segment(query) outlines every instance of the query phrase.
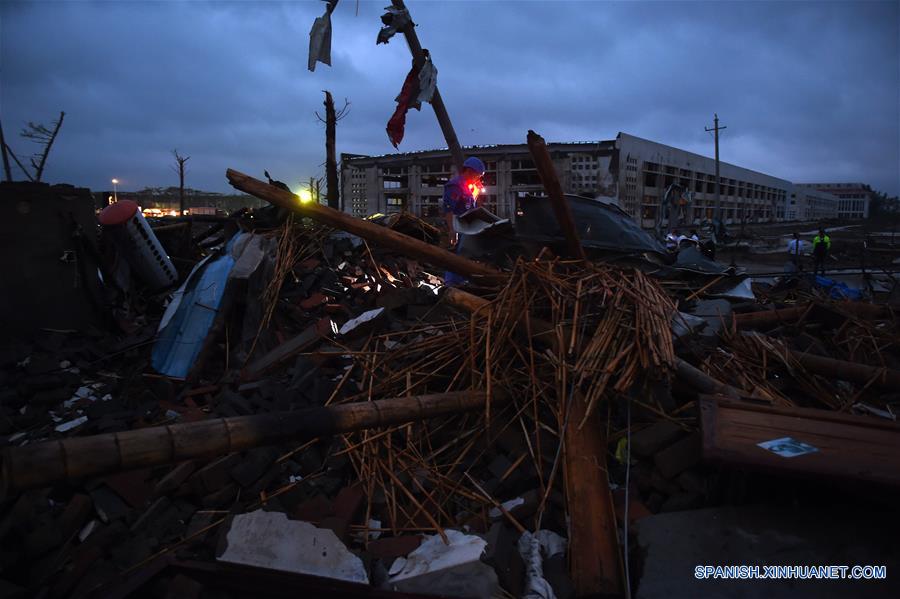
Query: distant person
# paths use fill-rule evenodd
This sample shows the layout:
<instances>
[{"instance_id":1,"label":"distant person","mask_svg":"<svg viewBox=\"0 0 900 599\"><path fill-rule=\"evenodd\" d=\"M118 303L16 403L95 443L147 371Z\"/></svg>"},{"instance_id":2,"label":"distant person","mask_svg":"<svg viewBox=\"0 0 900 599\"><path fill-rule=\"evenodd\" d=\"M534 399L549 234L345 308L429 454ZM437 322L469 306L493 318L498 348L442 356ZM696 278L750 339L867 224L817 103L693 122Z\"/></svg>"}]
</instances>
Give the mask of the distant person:
<instances>
[{"instance_id":1,"label":"distant person","mask_svg":"<svg viewBox=\"0 0 900 599\"><path fill-rule=\"evenodd\" d=\"M825 262L830 250L831 241L824 228L819 228L819 234L814 237L813 242L814 274L818 274L821 267L823 277L825 272Z\"/></svg>"},{"instance_id":2,"label":"distant person","mask_svg":"<svg viewBox=\"0 0 900 599\"><path fill-rule=\"evenodd\" d=\"M788 242L788 251L791 257L791 261L797 270L802 270L802 265L801 258L803 251L803 242L799 237L799 233L795 231L793 234L793 238Z\"/></svg>"},{"instance_id":3,"label":"distant person","mask_svg":"<svg viewBox=\"0 0 900 599\"><path fill-rule=\"evenodd\" d=\"M679 233L677 229L673 229L666 237L666 247L669 251L673 251L677 250L678 246L679 238Z\"/></svg>"},{"instance_id":4,"label":"distant person","mask_svg":"<svg viewBox=\"0 0 900 599\"><path fill-rule=\"evenodd\" d=\"M689 239L696 244L699 245L700 241L700 239L696 229L691 229Z\"/></svg>"}]
</instances>

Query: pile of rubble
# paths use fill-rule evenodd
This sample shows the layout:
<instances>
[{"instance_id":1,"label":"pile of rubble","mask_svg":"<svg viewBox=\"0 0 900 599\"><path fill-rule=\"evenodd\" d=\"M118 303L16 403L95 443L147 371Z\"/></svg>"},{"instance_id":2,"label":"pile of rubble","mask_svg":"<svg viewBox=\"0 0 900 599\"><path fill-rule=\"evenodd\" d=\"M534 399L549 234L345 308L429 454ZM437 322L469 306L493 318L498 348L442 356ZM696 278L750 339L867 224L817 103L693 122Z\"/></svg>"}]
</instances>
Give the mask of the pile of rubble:
<instances>
[{"instance_id":1,"label":"pile of rubble","mask_svg":"<svg viewBox=\"0 0 900 599\"><path fill-rule=\"evenodd\" d=\"M541 254L535 259L520 258L505 273L439 249L438 231L409 214L365 223L319 206L298 205L296 217L239 221L208 234L178 292L145 295L140 322L127 336L43 331L28 345L8 346L0 359L4 497L0 506L0 577L6 593L52 597L125 596L177 597L275 595L290 587L347 594L418 593L458 596L570 596L600 593L619 595L639 580L633 527L653 514L729 504L727 472L747 468L809 477L897 484L899 335L894 309L885 304L851 303L813 296L783 295L763 303L733 290L750 286L730 272L685 276L647 261L643 267ZM437 267L458 269L473 280L466 290L445 287Z\"/></svg>"}]
</instances>

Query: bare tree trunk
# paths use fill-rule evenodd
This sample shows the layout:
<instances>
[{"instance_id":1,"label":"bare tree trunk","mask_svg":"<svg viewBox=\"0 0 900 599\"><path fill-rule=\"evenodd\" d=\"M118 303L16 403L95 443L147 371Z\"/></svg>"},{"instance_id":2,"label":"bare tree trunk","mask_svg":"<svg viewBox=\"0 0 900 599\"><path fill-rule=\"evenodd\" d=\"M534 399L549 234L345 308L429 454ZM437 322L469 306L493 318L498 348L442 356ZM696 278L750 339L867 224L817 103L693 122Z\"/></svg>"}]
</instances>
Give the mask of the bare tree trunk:
<instances>
[{"instance_id":1,"label":"bare tree trunk","mask_svg":"<svg viewBox=\"0 0 900 599\"><path fill-rule=\"evenodd\" d=\"M184 187L185 163L191 158L189 157L180 156L176 148L173 152L176 161L176 165L173 167L179 175L179 215L183 216L185 212Z\"/></svg>"},{"instance_id":2,"label":"bare tree trunk","mask_svg":"<svg viewBox=\"0 0 900 599\"><path fill-rule=\"evenodd\" d=\"M55 125L54 129L45 146L39 165L37 165L34 182L40 182L46 161L53 143L57 135L63 121L65 114L66 113L61 111L60 116Z\"/></svg>"},{"instance_id":3,"label":"bare tree trunk","mask_svg":"<svg viewBox=\"0 0 900 599\"><path fill-rule=\"evenodd\" d=\"M336 209L340 209L339 205L338 178L336 156L336 124L337 118L331 93L325 90L326 128L326 187L327 203L330 208Z\"/></svg>"},{"instance_id":4,"label":"bare tree trunk","mask_svg":"<svg viewBox=\"0 0 900 599\"><path fill-rule=\"evenodd\" d=\"M0 152L2 152L2 158L5 176L5 180L11 182L12 180L11 169L7 149L3 135L2 124L0 124Z\"/></svg>"}]
</instances>

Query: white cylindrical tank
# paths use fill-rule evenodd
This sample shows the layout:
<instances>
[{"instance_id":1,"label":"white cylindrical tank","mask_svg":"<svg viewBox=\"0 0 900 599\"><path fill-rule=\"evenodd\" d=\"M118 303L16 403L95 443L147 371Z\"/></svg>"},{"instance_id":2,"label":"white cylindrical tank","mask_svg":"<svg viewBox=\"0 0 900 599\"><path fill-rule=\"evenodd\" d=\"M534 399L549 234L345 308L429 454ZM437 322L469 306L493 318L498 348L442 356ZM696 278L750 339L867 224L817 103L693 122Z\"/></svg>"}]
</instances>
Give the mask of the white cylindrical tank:
<instances>
[{"instance_id":1,"label":"white cylindrical tank","mask_svg":"<svg viewBox=\"0 0 900 599\"><path fill-rule=\"evenodd\" d=\"M174 285L178 279L178 275L169 257L135 202L128 200L123 200L107 206L99 215L98 219L105 231L109 232L133 271L153 290L159 290Z\"/></svg>"}]
</instances>

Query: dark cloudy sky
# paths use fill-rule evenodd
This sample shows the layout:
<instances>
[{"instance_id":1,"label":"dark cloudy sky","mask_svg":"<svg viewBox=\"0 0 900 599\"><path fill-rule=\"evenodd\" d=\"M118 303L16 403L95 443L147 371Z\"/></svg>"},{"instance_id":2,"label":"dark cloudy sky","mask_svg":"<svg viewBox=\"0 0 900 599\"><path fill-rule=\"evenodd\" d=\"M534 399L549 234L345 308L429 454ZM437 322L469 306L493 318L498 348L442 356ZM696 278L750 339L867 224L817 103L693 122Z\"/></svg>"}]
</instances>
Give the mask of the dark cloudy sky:
<instances>
[{"instance_id":1,"label":"dark cloudy sky","mask_svg":"<svg viewBox=\"0 0 900 599\"><path fill-rule=\"evenodd\" d=\"M530 127L550 141L613 139L618 130L711 156L713 139L704 131L717 111L726 127L720 144L723 160L794 181L863 181L892 194L900 192L900 20L897 1L805 2L529 2L408 0L423 46L430 49L439 72L438 83L462 144L522 143ZM307 71L308 35L314 18L323 12L323 2L83 1L0 2L0 114L8 143L21 155L33 148L16 134L27 121L49 122L63 109L67 115L44 179L108 190L112 176L121 180L120 189L176 185L171 149L189 155L187 185L213 191L229 191L223 172L230 167L260 177L264 168L294 188L310 176L324 173L324 129L313 113L322 111L323 89L331 90L340 104L348 97L351 111L338 127L338 152L382 154L393 151L384 130L411 60L400 35L385 46L374 44L386 1L341 0L333 16L332 66ZM430 106L409 114L402 152L445 146Z\"/></svg>"}]
</instances>

